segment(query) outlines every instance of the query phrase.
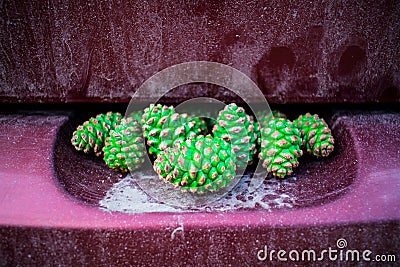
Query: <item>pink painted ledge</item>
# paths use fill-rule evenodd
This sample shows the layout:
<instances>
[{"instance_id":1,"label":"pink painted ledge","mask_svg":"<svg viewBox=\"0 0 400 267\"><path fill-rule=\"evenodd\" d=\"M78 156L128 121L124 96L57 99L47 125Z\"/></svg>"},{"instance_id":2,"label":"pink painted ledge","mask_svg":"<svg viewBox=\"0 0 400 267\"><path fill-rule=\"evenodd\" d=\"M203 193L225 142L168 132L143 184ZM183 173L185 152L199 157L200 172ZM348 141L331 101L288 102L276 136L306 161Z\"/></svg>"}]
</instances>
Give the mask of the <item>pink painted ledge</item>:
<instances>
[{"instance_id":1,"label":"pink painted ledge","mask_svg":"<svg viewBox=\"0 0 400 267\"><path fill-rule=\"evenodd\" d=\"M400 220L400 131L400 114L378 114L376 115L348 115L338 116L337 121L342 121L349 129L355 144L358 168L356 179L345 194L339 198L325 204L306 208L266 211L262 210L248 211L173 213L153 213L127 214L115 212L106 212L96 207L85 204L68 195L56 182L52 165L52 150L59 127L68 120L68 116L42 115L1 115L0 120L0 225L4 226L109 229L156 229L180 226L205 228L220 227L275 227L318 226Z\"/></svg>"}]
</instances>

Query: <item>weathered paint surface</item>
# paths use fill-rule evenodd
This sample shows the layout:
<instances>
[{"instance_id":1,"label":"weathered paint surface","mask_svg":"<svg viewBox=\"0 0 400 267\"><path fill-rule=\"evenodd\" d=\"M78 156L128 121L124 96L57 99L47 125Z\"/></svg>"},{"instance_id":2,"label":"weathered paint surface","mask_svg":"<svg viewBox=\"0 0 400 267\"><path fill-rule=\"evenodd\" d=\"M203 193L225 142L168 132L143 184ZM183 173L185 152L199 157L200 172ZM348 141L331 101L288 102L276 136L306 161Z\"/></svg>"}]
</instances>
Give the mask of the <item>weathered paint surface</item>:
<instances>
[{"instance_id":1,"label":"weathered paint surface","mask_svg":"<svg viewBox=\"0 0 400 267\"><path fill-rule=\"evenodd\" d=\"M158 71L175 64L190 61L203 60L220 62L238 69L251 77L259 86L270 102L278 103L295 102L359 102L400 101L400 1L365 1L359 2L333 1L287 3L283 1L227 1L223 3L201 0L186 3L174 1L131 1L83 2L78 4L74 1L1 1L0 6L0 102L112 102L129 101L131 94L147 79ZM208 86L194 91L184 86L181 93L172 96L171 101L180 102L180 95L202 95L215 96L225 100L234 99L234 95Z\"/></svg>"}]
</instances>

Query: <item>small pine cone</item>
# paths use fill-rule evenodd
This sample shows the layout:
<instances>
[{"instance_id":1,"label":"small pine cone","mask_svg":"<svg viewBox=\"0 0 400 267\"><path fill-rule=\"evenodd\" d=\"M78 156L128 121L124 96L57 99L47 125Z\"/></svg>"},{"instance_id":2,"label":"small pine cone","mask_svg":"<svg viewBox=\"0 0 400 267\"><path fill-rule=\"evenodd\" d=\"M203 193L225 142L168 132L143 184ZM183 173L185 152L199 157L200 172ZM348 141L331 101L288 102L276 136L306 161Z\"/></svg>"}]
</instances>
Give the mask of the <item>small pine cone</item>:
<instances>
[{"instance_id":1,"label":"small pine cone","mask_svg":"<svg viewBox=\"0 0 400 267\"><path fill-rule=\"evenodd\" d=\"M126 172L128 169L131 171L138 169L144 161L146 151L143 143L142 132L138 122L131 117L122 119L119 125L115 127L115 129L111 131L110 136L107 137L103 148L104 154L104 160L109 167L113 169L119 169Z\"/></svg>"},{"instance_id":2,"label":"small pine cone","mask_svg":"<svg viewBox=\"0 0 400 267\"><path fill-rule=\"evenodd\" d=\"M182 115L176 112L172 106L167 106L158 104L156 105L152 104L147 108L145 109L142 118L142 123L143 135L146 139L150 154L156 156L162 151L169 147L172 147L176 143L182 142L187 136L189 130L195 125L192 123L187 123L186 115Z\"/></svg>"},{"instance_id":3,"label":"small pine cone","mask_svg":"<svg viewBox=\"0 0 400 267\"><path fill-rule=\"evenodd\" d=\"M240 107L233 103L231 103L219 112L216 123L213 128L213 135L226 141L231 143L236 156L237 169L244 169L253 162L253 157L256 153L257 135L254 128L254 123L251 117L245 113L244 108Z\"/></svg>"},{"instance_id":4,"label":"small pine cone","mask_svg":"<svg viewBox=\"0 0 400 267\"><path fill-rule=\"evenodd\" d=\"M207 134L207 124L205 120L201 117L196 117L193 115L188 115L185 113L180 115L184 118L186 131L186 138L192 137L194 135L203 135Z\"/></svg>"},{"instance_id":5,"label":"small pine cone","mask_svg":"<svg viewBox=\"0 0 400 267\"><path fill-rule=\"evenodd\" d=\"M104 141L109 134L110 130L114 129L115 125L119 124L121 120L122 116L120 113L109 112L105 114L100 114L95 117L90 118L89 120L78 126L71 139L71 142L75 149L79 151L83 151L85 153L93 153L97 156L100 156L102 153L102 149L104 145Z\"/></svg>"},{"instance_id":6,"label":"small pine cone","mask_svg":"<svg viewBox=\"0 0 400 267\"><path fill-rule=\"evenodd\" d=\"M319 157L327 157L334 149L334 139L330 129L326 122L322 119L316 114L312 115L309 113L300 116L293 122L299 130L301 135L302 141L302 148L306 150L310 154Z\"/></svg>"},{"instance_id":7,"label":"small pine cone","mask_svg":"<svg viewBox=\"0 0 400 267\"><path fill-rule=\"evenodd\" d=\"M142 117L144 112L141 110L137 111L133 111L132 113L130 113L128 117L130 117L136 120L139 124L140 126L141 124Z\"/></svg>"},{"instance_id":8,"label":"small pine cone","mask_svg":"<svg viewBox=\"0 0 400 267\"><path fill-rule=\"evenodd\" d=\"M302 156L302 150L300 149L301 143L300 134L298 130L291 121L281 118L272 118L261 130L261 151L259 154L259 158L263 160L262 166L275 176L279 178L283 178L293 173L293 169L299 165L298 158Z\"/></svg>"},{"instance_id":9,"label":"small pine cone","mask_svg":"<svg viewBox=\"0 0 400 267\"><path fill-rule=\"evenodd\" d=\"M272 110L271 112L267 111L258 112L257 115L258 121L259 119L259 124L261 128L265 127L271 118L281 118L285 119L287 118L285 114L278 110Z\"/></svg>"},{"instance_id":10,"label":"small pine cone","mask_svg":"<svg viewBox=\"0 0 400 267\"><path fill-rule=\"evenodd\" d=\"M260 143L261 138L261 134L260 129L266 126L269 121L272 118L281 118L285 119L287 118L285 114L278 110L274 110L270 111L265 111L257 112L257 119L259 120L254 123L255 127L255 131L257 134L258 140Z\"/></svg>"},{"instance_id":11,"label":"small pine cone","mask_svg":"<svg viewBox=\"0 0 400 267\"><path fill-rule=\"evenodd\" d=\"M154 162L154 169L161 179L172 184L177 187L180 187L182 191L201 194L205 192L215 192L229 185L235 176L235 158L233 155L233 151L229 143L221 139L208 136L199 135L192 138L187 139L180 143L159 153L157 158Z\"/></svg>"}]
</instances>

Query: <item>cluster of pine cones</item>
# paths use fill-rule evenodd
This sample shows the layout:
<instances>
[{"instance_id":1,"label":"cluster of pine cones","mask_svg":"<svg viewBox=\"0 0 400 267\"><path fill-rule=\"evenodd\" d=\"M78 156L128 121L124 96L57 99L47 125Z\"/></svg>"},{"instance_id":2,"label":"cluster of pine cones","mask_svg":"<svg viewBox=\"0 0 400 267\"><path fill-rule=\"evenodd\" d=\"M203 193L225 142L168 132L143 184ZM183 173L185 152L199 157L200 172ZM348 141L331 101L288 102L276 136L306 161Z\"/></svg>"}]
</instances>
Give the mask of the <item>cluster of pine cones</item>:
<instances>
[{"instance_id":1,"label":"cluster of pine cones","mask_svg":"<svg viewBox=\"0 0 400 267\"><path fill-rule=\"evenodd\" d=\"M292 122L282 113L278 111L268 112L261 112L257 114L258 121L246 113L245 109L232 103L219 112L215 121L209 119L186 114L177 113L173 107L159 104L150 106L143 111L134 112L125 117L118 113L110 112L98 115L78 126L72 137L71 142L77 150L103 157L105 162L110 168L125 171L138 169L144 161L146 153L145 140L148 147L148 152L154 160L153 167L161 179L178 187L185 191L201 193L208 191L214 192L228 185L236 175L236 170L244 169L253 162L254 158L258 156L262 161L262 165L269 173L278 178L283 178L292 174L294 169L299 165L298 158L305 152L318 157L326 157L334 150L334 139L328 126L323 119L309 113L300 116Z\"/></svg>"}]
</instances>

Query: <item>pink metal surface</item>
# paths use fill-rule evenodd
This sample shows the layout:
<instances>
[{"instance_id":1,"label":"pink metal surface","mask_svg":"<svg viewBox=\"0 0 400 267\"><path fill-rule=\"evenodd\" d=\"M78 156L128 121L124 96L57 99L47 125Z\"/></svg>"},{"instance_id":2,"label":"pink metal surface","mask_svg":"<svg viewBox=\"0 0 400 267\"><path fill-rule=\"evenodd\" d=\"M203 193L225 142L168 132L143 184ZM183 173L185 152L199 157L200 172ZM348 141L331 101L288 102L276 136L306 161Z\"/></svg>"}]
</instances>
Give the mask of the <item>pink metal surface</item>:
<instances>
[{"instance_id":1,"label":"pink metal surface","mask_svg":"<svg viewBox=\"0 0 400 267\"><path fill-rule=\"evenodd\" d=\"M311 249L321 251L330 247L336 248L337 240L345 238L350 248L371 250L375 254L390 254L398 257L400 218L400 173L398 164L400 157L400 140L399 136L400 114L336 114L337 127L343 127L349 130L348 144L356 148L353 156L357 166L356 178L340 196L315 205L293 209L236 211L223 212L145 213L129 214L102 211L99 207L82 202L62 188L57 179L53 166L55 143L61 125L68 122L68 116L48 115L1 115L0 120L0 163L0 263L6 265L127 265L166 265L177 266L205 264L222 265L247 265L282 264L276 259L260 261L256 254L266 246L270 249ZM326 258L320 263L331 264L330 260ZM339 172L344 165L336 167Z\"/></svg>"},{"instance_id":2,"label":"pink metal surface","mask_svg":"<svg viewBox=\"0 0 400 267\"><path fill-rule=\"evenodd\" d=\"M185 213L181 214L165 213L126 214L105 212L97 208L79 202L66 194L57 184L52 167L52 148L59 126L68 119L62 116L2 116L0 123L2 134L0 138L1 161L0 170L0 192L1 197L0 214L0 225L35 227L92 228L153 229L171 227L183 224L187 227L225 227L238 226L259 227L282 226L308 226L351 223L360 223L390 220L400 220L400 172L398 164L400 157L400 142L399 135L400 115L357 115L340 117L350 129L357 150L358 171L356 180L348 192L338 199L324 205L293 210L271 211L245 211L218 213Z\"/></svg>"}]
</instances>

